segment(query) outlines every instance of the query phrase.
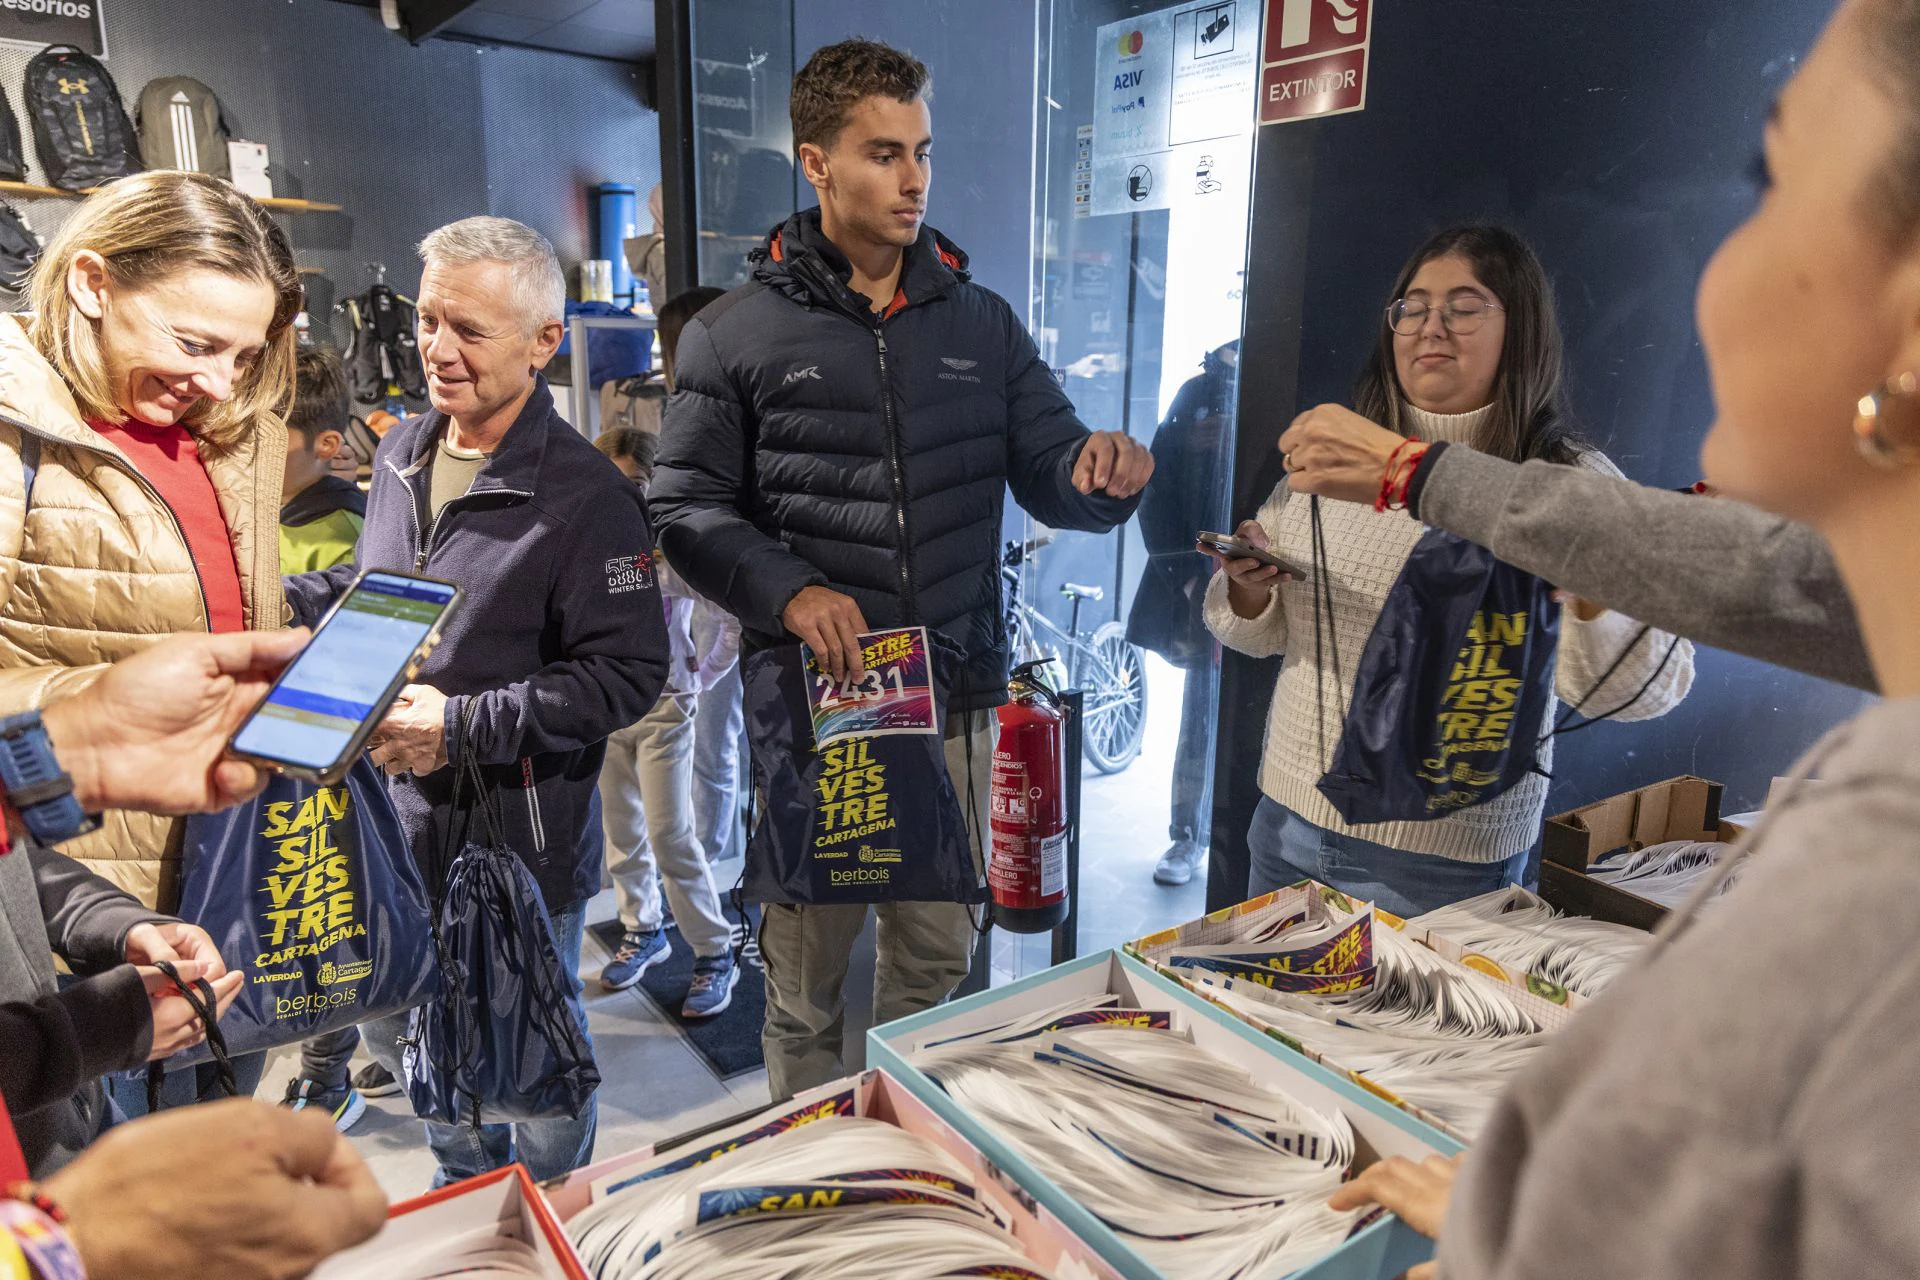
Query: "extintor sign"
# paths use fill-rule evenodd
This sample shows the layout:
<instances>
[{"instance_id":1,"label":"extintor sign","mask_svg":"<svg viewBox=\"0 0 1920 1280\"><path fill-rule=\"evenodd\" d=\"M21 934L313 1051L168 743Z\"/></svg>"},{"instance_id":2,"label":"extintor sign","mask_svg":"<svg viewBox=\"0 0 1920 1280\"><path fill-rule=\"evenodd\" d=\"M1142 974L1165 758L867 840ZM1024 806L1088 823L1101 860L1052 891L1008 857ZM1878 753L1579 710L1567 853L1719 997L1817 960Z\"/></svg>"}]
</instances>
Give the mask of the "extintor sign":
<instances>
[{"instance_id":1,"label":"extintor sign","mask_svg":"<svg viewBox=\"0 0 1920 1280\"><path fill-rule=\"evenodd\" d=\"M1354 112L1364 109L1371 33L1371 0L1271 0L1267 7L1263 65L1259 94L1259 120L1265 124Z\"/></svg>"},{"instance_id":2,"label":"extintor sign","mask_svg":"<svg viewBox=\"0 0 1920 1280\"><path fill-rule=\"evenodd\" d=\"M104 12L105 0L0 0L0 42L25 45L39 48L51 45L72 45L96 57L104 58L107 54Z\"/></svg>"}]
</instances>

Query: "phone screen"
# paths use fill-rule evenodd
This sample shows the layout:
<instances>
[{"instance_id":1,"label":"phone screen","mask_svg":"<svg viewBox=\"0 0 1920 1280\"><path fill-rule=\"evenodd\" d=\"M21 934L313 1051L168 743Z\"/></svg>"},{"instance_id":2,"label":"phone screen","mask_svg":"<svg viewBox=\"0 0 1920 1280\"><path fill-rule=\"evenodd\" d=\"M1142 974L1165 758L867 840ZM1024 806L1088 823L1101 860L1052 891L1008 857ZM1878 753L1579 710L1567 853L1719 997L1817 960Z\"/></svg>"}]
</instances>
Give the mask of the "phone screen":
<instances>
[{"instance_id":1,"label":"phone screen","mask_svg":"<svg viewBox=\"0 0 1920 1280\"><path fill-rule=\"evenodd\" d=\"M448 609L457 592L452 585L382 573L368 573L353 588L235 736L234 748L245 754L321 771L339 761L362 726L387 711L386 693Z\"/></svg>"}]
</instances>

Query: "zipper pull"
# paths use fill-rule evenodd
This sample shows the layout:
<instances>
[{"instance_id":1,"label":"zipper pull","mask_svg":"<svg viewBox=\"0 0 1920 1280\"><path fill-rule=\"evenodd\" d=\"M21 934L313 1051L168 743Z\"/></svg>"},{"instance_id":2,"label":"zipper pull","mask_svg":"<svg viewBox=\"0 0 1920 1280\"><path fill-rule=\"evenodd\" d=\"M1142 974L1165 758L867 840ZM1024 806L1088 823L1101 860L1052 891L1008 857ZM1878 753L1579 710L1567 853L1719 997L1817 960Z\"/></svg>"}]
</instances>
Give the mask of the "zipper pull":
<instances>
[{"instance_id":1,"label":"zipper pull","mask_svg":"<svg viewBox=\"0 0 1920 1280\"><path fill-rule=\"evenodd\" d=\"M416 574L423 572L427 561L427 552L423 549L417 555L414 570Z\"/></svg>"},{"instance_id":2,"label":"zipper pull","mask_svg":"<svg viewBox=\"0 0 1920 1280\"><path fill-rule=\"evenodd\" d=\"M887 352L888 348L882 330L876 326L875 333L879 353L884 356Z\"/></svg>"}]
</instances>

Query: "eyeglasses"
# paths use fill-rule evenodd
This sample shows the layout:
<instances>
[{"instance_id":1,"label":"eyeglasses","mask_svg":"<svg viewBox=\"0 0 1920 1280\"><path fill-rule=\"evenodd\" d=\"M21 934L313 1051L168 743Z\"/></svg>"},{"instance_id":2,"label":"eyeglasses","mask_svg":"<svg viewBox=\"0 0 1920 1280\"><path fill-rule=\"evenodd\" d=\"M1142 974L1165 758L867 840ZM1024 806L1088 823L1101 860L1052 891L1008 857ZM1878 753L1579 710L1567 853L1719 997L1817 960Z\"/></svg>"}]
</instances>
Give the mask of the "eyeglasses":
<instances>
[{"instance_id":1,"label":"eyeglasses","mask_svg":"<svg viewBox=\"0 0 1920 1280\"><path fill-rule=\"evenodd\" d=\"M1437 311L1447 332L1461 335L1473 333L1481 327L1489 312L1503 310L1497 303L1473 296L1466 296L1451 301L1438 309L1419 299L1400 299L1391 304L1386 313L1389 324L1394 332L1404 335L1412 335L1421 331L1429 314Z\"/></svg>"}]
</instances>

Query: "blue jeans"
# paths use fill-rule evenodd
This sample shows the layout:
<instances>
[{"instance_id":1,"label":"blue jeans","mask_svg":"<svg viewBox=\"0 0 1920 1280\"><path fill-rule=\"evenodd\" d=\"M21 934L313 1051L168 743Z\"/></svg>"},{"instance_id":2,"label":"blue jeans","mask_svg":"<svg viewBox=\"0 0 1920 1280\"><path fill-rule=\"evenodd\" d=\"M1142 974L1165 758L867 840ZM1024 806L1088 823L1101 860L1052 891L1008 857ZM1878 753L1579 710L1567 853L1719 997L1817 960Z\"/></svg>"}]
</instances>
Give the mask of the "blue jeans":
<instances>
[{"instance_id":1,"label":"blue jeans","mask_svg":"<svg viewBox=\"0 0 1920 1280\"><path fill-rule=\"evenodd\" d=\"M174 1068L167 1071L161 1088L160 1103L162 1110L219 1100L227 1096L218 1084L216 1068L210 1063ZM133 1072L116 1074L108 1078L109 1093L125 1119L148 1115L147 1071L143 1068ZM261 1084L269 1054L265 1050L233 1057L231 1061L239 1097L251 1097Z\"/></svg>"},{"instance_id":2,"label":"blue jeans","mask_svg":"<svg viewBox=\"0 0 1920 1280\"><path fill-rule=\"evenodd\" d=\"M1250 897L1257 897L1306 877L1369 902L1395 915L1410 917L1519 882L1526 868L1530 850L1491 863L1470 863L1428 854L1400 850L1315 826L1267 796L1262 797L1249 829Z\"/></svg>"},{"instance_id":3,"label":"blue jeans","mask_svg":"<svg viewBox=\"0 0 1920 1280\"><path fill-rule=\"evenodd\" d=\"M578 1117L558 1117L512 1124L471 1125L424 1121L428 1143L439 1164L432 1185L436 1188L520 1161L537 1183L559 1177L590 1162L597 1133L597 1097L592 1097ZM583 943L585 900L550 914L556 951L567 981L570 1009L584 1035L588 1024L582 997L584 987L578 975ZM407 1028L408 1014L404 1012L363 1024L361 1030L372 1057L404 1080L397 1044Z\"/></svg>"}]
</instances>

